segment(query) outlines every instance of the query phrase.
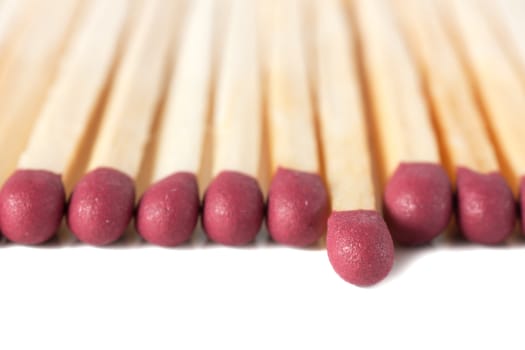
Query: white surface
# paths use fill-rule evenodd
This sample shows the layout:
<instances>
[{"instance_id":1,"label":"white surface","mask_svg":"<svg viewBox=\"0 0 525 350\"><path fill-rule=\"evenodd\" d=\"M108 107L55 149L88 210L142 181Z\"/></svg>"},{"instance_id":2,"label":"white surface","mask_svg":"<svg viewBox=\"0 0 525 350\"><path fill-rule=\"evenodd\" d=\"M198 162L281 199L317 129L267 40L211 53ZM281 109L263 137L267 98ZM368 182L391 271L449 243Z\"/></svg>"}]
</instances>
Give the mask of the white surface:
<instances>
[{"instance_id":1,"label":"white surface","mask_svg":"<svg viewBox=\"0 0 525 350\"><path fill-rule=\"evenodd\" d=\"M73 243L32 248L6 244L0 245L0 297L3 303L0 309L0 349L344 349L448 349L463 348L516 349L524 347L525 289L525 241L516 238L510 246L492 248L443 241L424 248L398 250L395 268L386 280L372 288L358 288L344 282L330 268L324 249L303 250L280 247L261 239L255 246L239 249L227 248L205 243L201 236L190 245L174 249L164 249L136 242L109 248L93 248Z\"/></svg>"}]
</instances>

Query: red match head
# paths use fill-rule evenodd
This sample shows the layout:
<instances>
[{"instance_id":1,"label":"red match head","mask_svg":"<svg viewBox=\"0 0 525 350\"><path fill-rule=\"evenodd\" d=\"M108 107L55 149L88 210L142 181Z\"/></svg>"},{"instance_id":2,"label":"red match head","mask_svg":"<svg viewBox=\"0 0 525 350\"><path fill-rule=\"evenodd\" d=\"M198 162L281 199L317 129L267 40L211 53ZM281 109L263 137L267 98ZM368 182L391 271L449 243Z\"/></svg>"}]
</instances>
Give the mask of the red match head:
<instances>
[{"instance_id":1,"label":"red match head","mask_svg":"<svg viewBox=\"0 0 525 350\"><path fill-rule=\"evenodd\" d=\"M57 231L63 217L65 205L65 191L59 175L45 170L17 170L5 183L0 193L0 219L2 232L11 241L23 244L38 244L49 240Z\"/></svg>"},{"instance_id":2,"label":"red match head","mask_svg":"<svg viewBox=\"0 0 525 350\"><path fill-rule=\"evenodd\" d=\"M270 235L276 242L293 246L308 246L318 241L325 231L327 218L329 213L329 207L327 191L320 176L316 174L282 168L279 168L273 178L269 189L267 215L267 224Z\"/></svg>"},{"instance_id":3,"label":"red match head","mask_svg":"<svg viewBox=\"0 0 525 350\"><path fill-rule=\"evenodd\" d=\"M475 172L463 167L459 167L457 171L457 219L460 230L467 239L473 242L484 244L497 244L502 242L510 236L514 227L516 218L516 204L514 200L512 192L502 176L498 173L482 174Z\"/></svg>"},{"instance_id":4,"label":"red match head","mask_svg":"<svg viewBox=\"0 0 525 350\"><path fill-rule=\"evenodd\" d=\"M264 216L264 202L263 195L257 181L253 177L234 171L224 171L217 175L207 189L203 203L203 210L202 221L204 230L210 239L218 243L237 246L246 244L254 240L260 229Z\"/></svg>"},{"instance_id":5,"label":"red match head","mask_svg":"<svg viewBox=\"0 0 525 350\"><path fill-rule=\"evenodd\" d=\"M385 189L384 198L384 215L393 237L397 242L407 245L417 245L429 242L442 232L448 224L452 213L452 190L448 176L440 165L427 163L402 163L391 177Z\"/></svg>"},{"instance_id":6,"label":"red match head","mask_svg":"<svg viewBox=\"0 0 525 350\"><path fill-rule=\"evenodd\" d=\"M328 220L327 236L326 240L328 257L335 271L346 281L359 286L368 286L377 283L386 277L392 268L394 260L394 245L389 231L380 214L372 210L356 210L354 211L338 211L331 214Z\"/></svg>"},{"instance_id":7,"label":"red match head","mask_svg":"<svg viewBox=\"0 0 525 350\"><path fill-rule=\"evenodd\" d=\"M69 228L79 240L92 245L106 245L119 239L123 234L133 215L135 192L133 180L127 175L117 170L109 168L97 168L84 176L75 187L70 199L67 218Z\"/></svg>"},{"instance_id":8,"label":"red match head","mask_svg":"<svg viewBox=\"0 0 525 350\"><path fill-rule=\"evenodd\" d=\"M199 193L197 182L195 175L187 172L179 172L165 178L151 185L143 195L139 203L137 211L135 224L138 232L145 240L151 243L162 246L176 246L190 239L197 222L200 209Z\"/></svg>"}]
</instances>

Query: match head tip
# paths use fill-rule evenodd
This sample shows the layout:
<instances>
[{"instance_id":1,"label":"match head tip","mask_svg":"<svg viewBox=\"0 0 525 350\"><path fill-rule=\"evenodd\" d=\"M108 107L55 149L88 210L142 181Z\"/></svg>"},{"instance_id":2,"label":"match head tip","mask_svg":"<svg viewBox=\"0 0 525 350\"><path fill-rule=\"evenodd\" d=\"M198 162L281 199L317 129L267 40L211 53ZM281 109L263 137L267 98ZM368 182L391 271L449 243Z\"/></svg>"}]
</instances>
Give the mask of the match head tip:
<instances>
[{"instance_id":1,"label":"match head tip","mask_svg":"<svg viewBox=\"0 0 525 350\"><path fill-rule=\"evenodd\" d=\"M247 244L254 240L261 227L264 216L264 200L262 192L257 181L253 177L234 171L223 171L216 176L207 188L203 202L203 211L202 218L203 228L210 239L220 244L236 246Z\"/></svg>"},{"instance_id":2,"label":"match head tip","mask_svg":"<svg viewBox=\"0 0 525 350\"><path fill-rule=\"evenodd\" d=\"M326 241L328 258L335 271L346 281L358 286L368 286L378 283L386 277L392 268L394 261L394 244L387 226L379 213L373 210L355 210L353 211L337 211L332 213L328 220L327 237Z\"/></svg>"},{"instance_id":3,"label":"match head tip","mask_svg":"<svg viewBox=\"0 0 525 350\"><path fill-rule=\"evenodd\" d=\"M67 219L68 225L73 234L81 241L88 244L101 246L109 244L119 239L123 234L133 215L135 195L134 182L127 174L111 168L102 167L89 172L78 182L73 190L69 203Z\"/></svg>"},{"instance_id":4,"label":"match head tip","mask_svg":"<svg viewBox=\"0 0 525 350\"><path fill-rule=\"evenodd\" d=\"M428 243L437 236L448 226L452 213L452 200L453 196L450 181L446 173L440 165L429 163L401 163L390 179L385 189L384 196L384 215L393 237L398 243L406 245L418 245Z\"/></svg>"},{"instance_id":5,"label":"match head tip","mask_svg":"<svg viewBox=\"0 0 525 350\"><path fill-rule=\"evenodd\" d=\"M486 174L482 174L463 167L458 167L457 172L457 216L459 229L466 238L471 241L482 244L499 244L509 237L513 230L516 219L516 204L513 197L513 194L502 175L496 172Z\"/></svg>"},{"instance_id":6,"label":"match head tip","mask_svg":"<svg viewBox=\"0 0 525 350\"><path fill-rule=\"evenodd\" d=\"M325 231L327 218L329 214L329 204L327 190L320 176L316 174L283 168L279 168L271 181L268 197L267 220L268 231L273 239L279 243L294 246L302 247L310 245L318 241Z\"/></svg>"},{"instance_id":7,"label":"match head tip","mask_svg":"<svg viewBox=\"0 0 525 350\"><path fill-rule=\"evenodd\" d=\"M0 190L0 219L2 232L10 240L17 243L30 245L43 243L52 238L59 228L65 209L65 192L60 175L44 170L28 170L24 169L15 171Z\"/></svg>"},{"instance_id":8,"label":"match head tip","mask_svg":"<svg viewBox=\"0 0 525 350\"><path fill-rule=\"evenodd\" d=\"M138 232L145 240L153 244L164 246L176 246L190 240L198 219L200 208L199 194L197 180L194 174L186 172L178 172L167 177L155 183L148 188L140 200L137 209L135 225Z\"/></svg>"}]
</instances>

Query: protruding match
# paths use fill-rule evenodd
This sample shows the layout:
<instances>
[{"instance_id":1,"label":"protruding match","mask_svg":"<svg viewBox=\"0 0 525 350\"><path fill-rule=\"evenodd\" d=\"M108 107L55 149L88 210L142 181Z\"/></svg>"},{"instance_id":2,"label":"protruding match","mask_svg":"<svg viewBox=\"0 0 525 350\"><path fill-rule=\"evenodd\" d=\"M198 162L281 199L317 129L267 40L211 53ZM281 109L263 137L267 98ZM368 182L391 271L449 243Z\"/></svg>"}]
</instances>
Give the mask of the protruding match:
<instances>
[{"instance_id":1,"label":"protruding match","mask_svg":"<svg viewBox=\"0 0 525 350\"><path fill-rule=\"evenodd\" d=\"M260 73L258 62L256 15L255 1L234 0L232 6L221 62L216 93L213 123L213 170L214 178L208 187L204 196L202 221L204 230L210 239L218 243L235 246L247 244L254 240L260 229L264 216L264 199L257 180L260 159L262 131Z\"/></svg>"},{"instance_id":2,"label":"protruding match","mask_svg":"<svg viewBox=\"0 0 525 350\"><path fill-rule=\"evenodd\" d=\"M214 40L214 17L215 9L214 0L200 0L194 2L187 15L176 59L169 90L167 94L165 110L159 124L156 149L154 155L152 176L154 183L145 192L139 202L136 217L136 229L147 242L163 246L176 246L189 240L195 228L199 216L200 204L197 177L201 164L207 119L210 107Z\"/></svg>"},{"instance_id":3,"label":"protruding match","mask_svg":"<svg viewBox=\"0 0 525 350\"><path fill-rule=\"evenodd\" d=\"M328 220L328 228L326 241L329 260L337 273L346 281L361 286L372 285L382 280L391 270L394 259L394 247L391 235L381 215L377 212L372 167L372 160L357 68L355 47L350 29L345 21L343 10L337 0L316 1L316 26L315 41L318 54L316 58L316 77L323 156L333 211Z\"/></svg>"},{"instance_id":4,"label":"protruding match","mask_svg":"<svg viewBox=\"0 0 525 350\"><path fill-rule=\"evenodd\" d=\"M512 232L515 224L515 206L512 192L499 172L498 160L466 75L444 29L435 15L436 9L427 1L399 1L396 8L411 49L419 64L423 75L430 102L434 110L438 136L443 149L450 175L457 180L457 220L460 231L468 239L474 242L485 244L495 244L503 242Z\"/></svg>"},{"instance_id":5,"label":"protruding match","mask_svg":"<svg viewBox=\"0 0 525 350\"><path fill-rule=\"evenodd\" d=\"M483 16L479 2L465 1L450 1L436 2L437 8L441 10L443 24L447 26L449 36L463 60L485 113L487 123L502 163L502 172L509 182L514 193L518 193L519 189L520 178L525 174L525 161L522 150L525 146L525 98L525 88L510 60L509 55L504 49L502 44L490 29L490 22Z\"/></svg>"},{"instance_id":6,"label":"protruding match","mask_svg":"<svg viewBox=\"0 0 525 350\"><path fill-rule=\"evenodd\" d=\"M452 188L446 173L441 166L437 140L425 102L422 86L411 58L386 0L352 1L354 18L357 22L360 44L364 61L364 68L373 117L374 140L378 147L381 159L380 166L384 189L384 214L393 236L400 244L413 245L423 244L430 241L442 232L448 224L452 213Z\"/></svg>"},{"instance_id":7,"label":"protruding match","mask_svg":"<svg viewBox=\"0 0 525 350\"><path fill-rule=\"evenodd\" d=\"M134 180L138 174L157 108L164 90L164 77L167 71L168 56L173 30L174 2L166 2L162 0L155 0L142 3L136 25L128 35L125 51L116 74L112 89L88 167L90 171L79 181L73 190L70 200L67 217L69 228L80 241L94 245L104 245L114 242L122 236L131 220L133 214L135 198Z\"/></svg>"},{"instance_id":8,"label":"protruding match","mask_svg":"<svg viewBox=\"0 0 525 350\"><path fill-rule=\"evenodd\" d=\"M325 186L320 175L320 166L313 114L312 110L303 43L301 24L301 7L298 0L274 1L273 23L267 23L265 30L272 30L268 68L268 115L271 167L274 174L269 188L267 208L267 227L272 238L279 243L295 246L307 246L317 242L324 233L329 209L328 197Z\"/></svg>"},{"instance_id":9,"label":"protruding match","mask_svg":"<svg viewBox=\"0 0 525 350\"><path fill-rule=\"evenodd\" d=\"M82 21L74 35L62 61L57 78L50 90L42 110L37 119L26 148L18 164L18 169L5 183L0 193L0 221L3 234L11 241L26 244L37 244L49 240L55 233L62 219L65 203L65 193L59 174L67 181L72 170L76 165L76 160L82 148L82 141L86 136L92 114L107 80L125 18L127 0L110 1L100 0L90 2Z\"/></svg>"}]
</instances>

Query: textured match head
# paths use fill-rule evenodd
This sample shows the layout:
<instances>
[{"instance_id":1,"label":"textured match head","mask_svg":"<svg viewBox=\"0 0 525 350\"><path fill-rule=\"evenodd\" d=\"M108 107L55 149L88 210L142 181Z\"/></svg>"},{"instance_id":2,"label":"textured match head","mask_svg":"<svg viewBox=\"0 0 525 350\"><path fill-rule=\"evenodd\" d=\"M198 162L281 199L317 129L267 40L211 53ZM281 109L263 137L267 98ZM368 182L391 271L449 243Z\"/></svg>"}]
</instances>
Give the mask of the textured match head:
<instances>
[{"instance_id":1,"label":"textured match head","mask_svg":"<svg viewBox=\"0 0 525 350\"><path fill-rule=\"evenodd\" d=\"M6 182L0 192L0 219L2 232L11 241L22 244L40 244L52 238L58 229L64 213L65 205L65 190L59 175L45 170L17 170Z\"/></svg>"},{"instance_id":2,"label":"textured match head","mask_svg":"<svg viewBox=\"0 0 525 350\"><path fill-rule=\"evenodd\" d=\"M429 242L442 232L448 224L451 217L453 196L449 178L441 166L429 163L402 163L391 177L385 189L384 198L384 214L392 235L397 242L407 245L417 245Z\"/></svg>"},{"instance_id":3,"label":"textured match head","mask_svg":"<svg viewBox=\"0 0 525 350\"><path fill-rule=\"evenodd\" d=\"M119 239L122 235L130 222L133 215L135 192L133 180L127 175L117 170L109 168L97 168L84 176L76 185L70 199L67 218L69 228L80 241L94 245L106 245Z\"/></svg>"},{"instance_id":4,"label":"textured match head","mask_svg":"<svg viewBox=\"0 0 525 350\"><path fill-rule=\"evenodd\" d=\"M204 230L210 239L220 244L236 246L240 245L244 245L254 240L261 227L264 216L264 201L262 192L257 181L253 177L234 171L223 171L216 176L210 184L205 193L203 204L202 222Z\"/></svg>"},{"instance_id":5,"label":"textured match head","mask_svg":"<svg viewBox=\"0 0 525 350\"><path fill-rule=\"evenodd\" d=\"M135 224L138 232L145 240L153 244L164 246L175 246L183 243L189 240L194 230L198 219L200 208L199 194L197 180L194 174L185 172L180 172L169 176L157 182L149 187L140 200L138 205Z\"/></svg>"},{"instance_id":6,"label":"textured match head","mask_svg":"<svg viewBox=\"0 0 525 350\"><path fill-rule=\"evenodd\" d=\"M394 246L392 238L386 224L378 212L371 210L356 210L354 211L337 211L332 213L328 220L326 243L329 260L336 272L346 281L359 286L369 286L377 283L385 278L392 268L394 261Z\"/></svg>"},{"instance_id":7,"label":"textured match head","mask_svg":"<svg viewBox=\"0 0 525 350\"><path fill-rule=\"evenodd\" d=\"M273 177L268 194L267 221L268 230L272 238L278 243L301 247L310 245L318 241L325 231L327 218L329 213L329 205L327 192L323 182L319 175L290 169L279 168Z\"/></svg>"},{"instance_id":8,"label":"textured match head","mask_svg":"<svg viewBox=\"0 0 525 350\"><path fill-rule=\"evenodd\" d=\"M481 174L459 166L457 173L457 219L459 228L465 238L473 242L484 244L497 244L502 242L509 237L513 230L516 218L516 205L513 197L513 193L502 176L498 173Z\"/></svg>"}]
</instances>

